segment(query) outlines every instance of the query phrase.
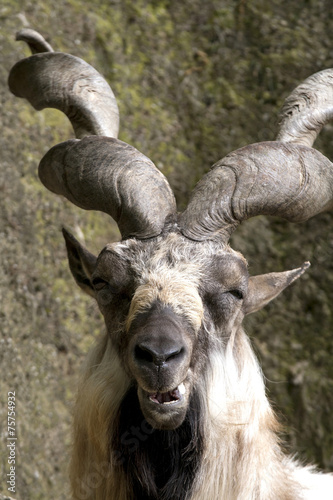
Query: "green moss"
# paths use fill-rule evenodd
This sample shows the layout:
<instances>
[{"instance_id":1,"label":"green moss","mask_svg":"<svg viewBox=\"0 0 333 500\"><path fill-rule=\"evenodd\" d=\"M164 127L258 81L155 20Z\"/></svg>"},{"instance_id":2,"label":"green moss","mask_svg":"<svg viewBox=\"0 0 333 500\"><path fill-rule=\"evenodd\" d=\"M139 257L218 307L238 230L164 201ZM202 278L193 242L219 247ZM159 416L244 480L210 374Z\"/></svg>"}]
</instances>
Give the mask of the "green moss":
<instances>
[{"instance_id":1,"label":"green moss","mask_svg":"<svg viewBox=\"0 0 333 500\"><path fill-rule=\"evenodd\" d=\"M302 79L319 70L333 65L330 43L333 8L323 0L314 3L259 0L248 2L212 0L206 3L196 0L177 2L162 0L151 2L126 0L122 2L71 0L65 2L6 0L0 8L2 27L0 38L2 61L0 72L2 115L0 189L0 303L1 335L6 349L0 349L1 376L0 433L4 432L6 391L13 386L19 393L20 457L20 475L17 500L54 498L67 500L67 468L70 438L70 412L84 355L104 327L93 301L79 292L68 270L61 226L66 225L96 255L108 241L120 238L116 227L105 214L84 212L48 192L40 185L37 175L37 164L50 146L74 136L69 121L54 109L36 113L30 105L10 95L7 89L8 71L15 62L30 53L25 45L14 41L14 32L26 25L39 29L55 48L84 58L106 76L117 96L121 113L121 138L147 154L168 177L176 193L179 209L185 206L191 188L210 166L230 151L250 142L274 138L279 107L285 97ZM274 400L287 428L286 440L306 458L327 468L333 467L332 386L332 290L333 270L332 215L324 214L300 226L261 217L243 224L233 238L233 246L246 254L252 275L300 266L308 258L312 261L312 270L265 310L247 319L247 328L261 359L268 383L270 397ZM316 142L322 151L332 157L331 129ZM1 473L6 472L6 460L1 456Z\"/></svg>"}]
</instances>

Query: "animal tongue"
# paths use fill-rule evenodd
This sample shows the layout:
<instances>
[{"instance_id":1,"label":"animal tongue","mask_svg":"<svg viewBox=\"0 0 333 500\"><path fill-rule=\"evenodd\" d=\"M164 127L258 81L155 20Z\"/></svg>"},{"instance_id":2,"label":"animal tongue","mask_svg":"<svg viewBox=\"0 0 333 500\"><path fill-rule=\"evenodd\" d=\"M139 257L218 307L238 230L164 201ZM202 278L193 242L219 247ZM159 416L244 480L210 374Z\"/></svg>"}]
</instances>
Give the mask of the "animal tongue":
<instances>
[{"instance_id":1,"label":"animal tongue","mask_svg":"<svg viewBox=\"0 0 333 500\"><path fill-rule=\"evenodd\" d=\"M181 396L178 387L174 389L174 390L163 393L158 392L154 394L150 394L149 398L154 402L160 404L166 404L174 402L179 400Z\"/></svg>"}]
</instances>

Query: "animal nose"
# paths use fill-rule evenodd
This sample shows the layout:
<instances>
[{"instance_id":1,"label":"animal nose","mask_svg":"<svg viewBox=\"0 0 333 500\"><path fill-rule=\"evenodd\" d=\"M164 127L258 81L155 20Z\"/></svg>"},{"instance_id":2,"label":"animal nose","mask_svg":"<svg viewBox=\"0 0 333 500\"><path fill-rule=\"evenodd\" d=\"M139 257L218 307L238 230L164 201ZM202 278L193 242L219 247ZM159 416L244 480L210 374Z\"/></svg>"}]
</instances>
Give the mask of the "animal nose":
<instances>
[{"instance_id":1,"label":"animal nose","mask_svg":"<svg viewBox=\"0 0 333 500\"><path fill-rule=\"evenodd\" d=\"M135 358L138 363L142 365L155 365L159 367L165 365L171 365L174 361L177 365L185 356L185 347L183 346L168 342L160 343L156 345L150 342L140 342L135 346L134 353Z\"/></svg>"}]
</instances>

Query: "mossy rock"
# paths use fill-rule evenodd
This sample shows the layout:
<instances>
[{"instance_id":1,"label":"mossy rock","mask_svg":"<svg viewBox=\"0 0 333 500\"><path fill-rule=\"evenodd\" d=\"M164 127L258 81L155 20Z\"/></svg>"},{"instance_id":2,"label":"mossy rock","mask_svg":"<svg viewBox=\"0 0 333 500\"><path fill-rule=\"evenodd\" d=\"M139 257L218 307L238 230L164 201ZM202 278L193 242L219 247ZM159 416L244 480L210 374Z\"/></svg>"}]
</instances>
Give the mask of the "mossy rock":
<instances>
[{"instance_id":1,"label":"mossy rock","mask_svg":"<svg viewBox=\"0 0 333 500\"><path fill-rule=\"evenodd\" d=\"M1 20L0 47L2 58L0 70L0 96L2 107L0 190L0 290L1 348L0 434L4 435L7 391L14 390L18 393L19 473L17 477L17 500L68 499L68 466L71 437L71 412L81 366L86 353L104 327L94 303L78 291L68 271L60 226L66 225L79 236L85 235L87 246L96 254L107 242L119 238L115 227L105 215L83 212L49 193L39 183L36 173L39 160L51 146L70 137L72 132L66 119L54 111L36 112L26 103L10 95L7 88L8 71L16 61L28 55L28 49L13 39L16 30L28 26L39 29L55 48L84 58L107 77L118 99L121 115L120 138L132 144L152 159L169 178L180 208L184 207L195 183L210 166L231 151L251 142L274 139L279 107L293 88L310 74L333 65L330 40L333 17L333 4L324 0L313 2L281 2L277 0L256 0L249 2L211 0L205 3L198 0L145 2L125 0L121 2L74 0L53 2L11 0L0 7ZM245 254L252 274L297 267L309 259L313 265L306 275L263 311L247 319L246 327L260 358L268 381L269 395L286 428L285 440L306 459L328 469L333 467L332 376L333 231L332 214L324 214L300 226L262 217L246 222L233 236L233 246ZM332 126L324 130L316 144L323 153L333 159ZM1 456L0 463L3 478L7 470L6 457ZM3 482L0 486L3 495L8 490Z\"/></svg>"}]
</instances>

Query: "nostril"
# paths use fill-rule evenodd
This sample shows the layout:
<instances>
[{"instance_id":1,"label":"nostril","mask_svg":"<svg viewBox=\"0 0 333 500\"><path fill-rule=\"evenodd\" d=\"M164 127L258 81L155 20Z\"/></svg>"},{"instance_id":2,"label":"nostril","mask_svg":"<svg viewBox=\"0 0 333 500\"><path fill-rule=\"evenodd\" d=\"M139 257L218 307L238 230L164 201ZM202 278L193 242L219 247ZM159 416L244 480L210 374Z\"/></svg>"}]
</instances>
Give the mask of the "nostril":
<instances>
[{"instance_id":1,"label":"nostril","mask_svg":"<svg viewBox=\"0 0 333 500\"><path fill-rule=\"evenodd\" d=\"M150 363L154 362L154 356L152 352L146 347L143 347L139 345L135 346L134 354L137 361L152 362Z\"/></svg>"},{"instance_id":2,"label":"nostril","mask_svg":"<svg viewBox=\"0 0 333 500\"><path fill-rule=\"evenodd\" d=\"M171 348L158 349L153 346L141 343L136 345L134 349L134 356L136 360L139 364L147 364L145 363L153 364L157 366L161 366L163 364L171 362L176 359L180 361L183 357L185 353L184 347L176 348L175 347Z\"/></svg>"},{"instance_id":3,"label":"nostril","mask_svg":"<svg viewBox=\"0 0 333 500\"><path fill-rule=\"evenodd\" d=\"M184 353L184 348L181 348L167 355L165 361L166 362L170 361L175 358L182 357L182 356Z\"/></svg>"}]
</instances>

